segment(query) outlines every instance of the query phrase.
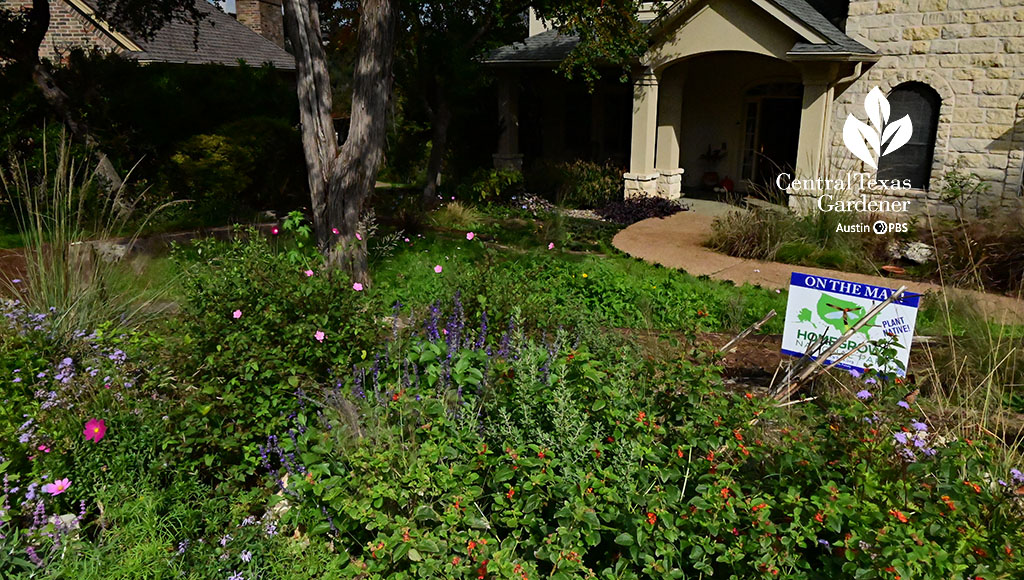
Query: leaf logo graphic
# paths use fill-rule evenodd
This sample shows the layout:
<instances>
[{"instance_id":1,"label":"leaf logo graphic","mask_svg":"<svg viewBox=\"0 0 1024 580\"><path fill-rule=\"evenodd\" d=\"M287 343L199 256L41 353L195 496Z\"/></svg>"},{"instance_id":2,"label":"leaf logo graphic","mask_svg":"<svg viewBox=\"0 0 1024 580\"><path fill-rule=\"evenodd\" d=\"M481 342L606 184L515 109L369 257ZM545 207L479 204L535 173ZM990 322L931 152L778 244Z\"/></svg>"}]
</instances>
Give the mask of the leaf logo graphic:
<instances>
[{"instance_id":1,"label":"leaf logo graphic","mask_svg":"<svg viewBox=\"0 0 1024 580\"><path fill-rule=\"evenodd\" d=\"M871 125L863 122L850 114L845 123L843 133L844 144L854 156L875 169L878 167L878 159L900 148L910 140L913 130L911 119L908 115L889 123L890 104L879 88L875 87L866 95L864 108Z\"/></svg>"}]
</instances>

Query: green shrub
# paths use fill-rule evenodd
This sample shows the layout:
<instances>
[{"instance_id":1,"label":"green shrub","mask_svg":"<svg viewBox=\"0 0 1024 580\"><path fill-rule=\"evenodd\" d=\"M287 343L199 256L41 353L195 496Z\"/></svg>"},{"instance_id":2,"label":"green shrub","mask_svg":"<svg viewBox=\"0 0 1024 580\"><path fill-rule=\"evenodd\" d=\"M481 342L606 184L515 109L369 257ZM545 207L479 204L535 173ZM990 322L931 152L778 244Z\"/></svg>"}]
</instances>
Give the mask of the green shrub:
<instances>
[{"instance_id":1,"label":"green shrub","mask_svg":"<svg viewBox=\"0 0 1024 580\"><path fill-rule=\"evenodd\" d=\"M998 463L995 441L962 439L922 422L916 410L898 407L902 392L872 376L874 384L852 383L859 396L820 394L818 406L783 410L755 396L721 392L717 368L706 359L640 365L633 358L606 360L556 334L543 343L517 334L482 339L458 318L433 315L417 339L396 343L377 362L324 394L325 405L300 411L290 431L268 441L268 466L288 478L279 482L292 507L284 522L334 539L350 574L368 578L438 578L467 576L581 578L683 578L701 575L743 578L901 577L942 580L953 577L1012 577L1024 572L1018 553L1024 541L1012 488L1024 482L1024 475ZM436 320L450 320L441 334Z\"/></svg>"},{"instance_id":2,"label":"green shrub","mask_svg":"<svg viewBox=\"0 0 1024 580\"><path fill-rule=\"evenodd\" d=\"M308 226L295 226L296 237L272 243L251 229L240 233L227 245L206 239L175 253L183 272L184 304L171 332L177 345L168 364L190 379L187 386L178 387L182 405L172 417L179 426L174 438L166 442L179 456L198 461L200 469L225 477L251 475L255 456L255 442L265 438L294 406L296 390L331 380L332 372L350 368L386 326L379 320L380 307L368 292L356 290L344 274L327 272L316 261ZM276 243L292 245L275 250Z\"/></svg>"},{"instance_id":3,"label":"green shrub","mask_svg":"<svg viewBox=\"0 0 1024 580\"><path fill-rule=\"evenodd\" d=\"M509 169L480 169L473 173L468 182L458 187L458 195L460 199L475 203L490 202L507 202L511 197L522 193L523 179L522 172Z\"/></svg>"},{"instance_id":4,"label":"green shrub","mask_svg":"<svg viewBox=\"0 0 1024 580\"><path fill-rule=\"evenodd\" d=\"M587 161L578 160L573 162L559 163L540 163L531 170L527 182L530 189L571 207L592 208L600 208L612 202L623 200L623 170L611 164L600 164Z\"/></svg>"}]
</instances>

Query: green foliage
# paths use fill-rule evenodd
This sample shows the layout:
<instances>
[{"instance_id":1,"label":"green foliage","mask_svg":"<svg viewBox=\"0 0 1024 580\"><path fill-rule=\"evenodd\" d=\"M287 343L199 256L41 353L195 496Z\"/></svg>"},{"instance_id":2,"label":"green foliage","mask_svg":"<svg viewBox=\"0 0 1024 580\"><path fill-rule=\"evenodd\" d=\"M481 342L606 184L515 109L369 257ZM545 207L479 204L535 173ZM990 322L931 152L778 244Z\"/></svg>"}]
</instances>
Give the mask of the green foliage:
<instances>
[{"instance_id":1,"label":"green foliage","mask_svg":"<svg viewBox=\"0 0 1024 580\"><path fill-rule=\"evenodd\" d=\"M966 205L971 201L984 194L990 189L990 185L982 180L980 176L972 172L965 172L966 161L962 157L957 159L949 170L944 173L938 188L939 199L943 202L951 205L956 212L958 222L966 217L965 212Z\"/></svg>"},{"instance_id":2,"label":"green foliage","mask_svg":"<svg viewBox=\"0 0 1024 580\"><path fill-rule=\"evenodd\" d=\"M286 493L294 503L284 522L337 539L349 563L346 572L368 578L456 577L471 574L501 577L554 577L683 578L699 575L745 578L902 577L942 579L978 575L1013 576L1024 571L1017 555L1024 537L1017 523L1021 515L1006 481L1024 481L1024 474L1006 472L993 457L994 443L944 437L895 403L900 395L878 383L863 401L848 395L822 397L820 406L792 413L749 395L722 393L715 364L705 359L639 365L632 358L612 361L581 346L572 350L559 334L547 345L515 333L487 348L451 338L456 323L442 339L414 341L375 360L391 361L326 394L325 406L300 412L288 435L269 446L287 477Z\"/></svg>"},{"instance_id":3,"label":"green foliage","mask_svg":"<svg viewBox=\"0 0 1024 580\"><path fill-rule=\"evenodd\" d=\"M472 206L463 204L457 201L448 203L433 212L430 217L431 221L437 226L445 228L464 228L473 229L480 225L482 218L481 214Z\"/></svg>"},{"instance_id":4,"label":"green foliage","mask_svg":"<svg viewBox=\"0 0 1024 580\"><path fill-rule=\"evenodd\" d=\"M609 163L601 164L581 160L554 164L548 163L541 163L530 172L530 182L532 190L549 195L560 203L571 207L600 208L611 202L622 200L623 191L623 170Z\"/></svg>"},{"instance_id":5,"label":"green foliage","mask_svg":"<svg viewBox=\"0 0 1024 580\"><path fill-rule=\"evenodd\" d=\"M459 187L458 196L462 199L467 199L474 203L487 202L498 202L507 201L514 195L522 193L523 176L520 171L505 169L480 169L475 172L467 183Z\"/></svg>"},{"instance_id":6,"label":"green foliage","mask_svg":"<svg viewBox=\"0 0 1024 580\"><path fill-rule=\"evenodd\" d=\"M253 230L240 231L228 245L205 240L174 253L184 273L182 283L186 300L174 326L174 340L180 344L180 354L169 363L191 381L181 388L182 405L171 416L179 428L165 444L203 473L213 471L225 477L251 475L255 453L254 442L265 438L291 409L297 389L329 380L333 369L345 369L361 358L363 350L375 340L381 324L375 320L376 303L364 293L354 291L346 276L323 269L312 243L310 228L293 215L285 232L271 242Z\"/></svg>"},{"instance_id":7,"label":"green foliage","mask_svg":"<svg viewBox=\"0 0 1024 580\"><path fill-rule=\"evenodd\" d=\"M712 225L712 234L706 246L726 254L738 257L875 274L877 270L872 260L878 260L886 244L895 237L891 235L877 235L871 232L842 232L839 228L863 223L855 216L841 212L812 211L803 215L779 209L754 208L748 211L736 211L716 219Z\"/></svg>"},{"instance_id":8,"label":"green foliage","mask_svg":"<svg viewBox=\"0 0 1024 580\"><path fill-rule=\"evenodd\" d=\"M195 200L201 210L221 217L230 214L241 204L257 208L268 208L285 202L295 206L303 200L294 193L303 191L305 177L298 132L283 121L270 118L253 118L235 122L218 128L216 133L195 135L183 141L172 155L163 181L166 197Z\"/></svg>"}]
</instances>

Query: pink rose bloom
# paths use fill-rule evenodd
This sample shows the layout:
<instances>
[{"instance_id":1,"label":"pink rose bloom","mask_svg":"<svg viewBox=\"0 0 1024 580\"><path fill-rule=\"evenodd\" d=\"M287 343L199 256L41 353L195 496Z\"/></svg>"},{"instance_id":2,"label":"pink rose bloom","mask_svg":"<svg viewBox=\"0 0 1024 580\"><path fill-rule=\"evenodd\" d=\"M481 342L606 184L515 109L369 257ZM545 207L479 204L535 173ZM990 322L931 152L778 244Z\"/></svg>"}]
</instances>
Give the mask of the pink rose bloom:
<instances>
[{"instance_id":1,"label":"pink rose bloom","mask_svg":"<svg viewBox=\"0 0 1024 580\"><path fill-rule=\"evenodd\" d=\"M339 229L337 228L332 228L332 233L335 235L339 235L340 233Z\"/></svg>"},{"instance_id":2,"label":"pink rose bloom","mask_svg":"<svg viewBox=\"0 0 1024 580\"><path fill-rule=\"evenodd\" d=\"M553 250L555 246L555 244L553 243L549 243L548 248L548 250Z\"/></svg>"},{"instance_id":3,"label":"pink rose bloom","mask_svg":"<svg viewBox=\"0 0 1024 580\"><path fill-rule=\"evenodd\" d=\"M304 272L307 277L312 277L314 274L313 270L307 270Z\"/></svg>"},{"instance_id":4,"label":"pink rose bloom","mask_svg":"<svg viewBox=\"0 0 1024 580\"><path fill-rule=\"evenodd\" d=\"M52 483L47 484L42 487L43 491L54 496L61 494L69 488L70 482L68 478L63 478L65 479L56 480Z\"/></svg>"},{"instance_id":5,"label":"pink rose bloom","mask_svg":"<svg viewBox=\"0 0 1024 580\"><path fill-rule=\"evenodd\" d=\"M319 342L323 342L325 338L325 333L322 331L318 330L314 335L315 339Z\"/></svg>"},{"instance_id":6,"label":"pink rose bloom","mask_svg":"<svg viewBox=\"0 0 1024 580\"><path fill-rule=\"evenodd\" d=\"M233 318L235 319L239 319L242 315L242 311L237 309L232 313Z\"/></svg>"},{"instance_id":7,"label":"pink rose bloom","mask_svg":"<svg viewBox=\"0 0 1024 580\"><path fill-rule=\"evenodd\" d=\"M86 440L91 440L98 443L102 439L103 439L107 430L104 420L92 418L87 421L83 433Z\"/></svg>"},{"instance_id":8,"label":"pink rose bloom","mask_svg":"<svg viewBox=\"0 0 1024 580\"><path fill-rule=\"evenodd\" d=\"M353 284L353 290L358 292L363 290L363 286L362 284L357 282Z\"/></svg>"},{"instance_id":9,"label":"pink rose bloom","mask_svg":"<svg viewBox=\"0 0 1024 580\"><path fill-rule=\"evenodd\" d=\"M435 273L441 273L443 270L442 266L440 265L436 265L434 268Z\"/></svg>"},{"instance_id":10,"label":"pink rose bloom","mask_svg":"<svg viewBox=\"0 0 1024 580\"><path fill-rule=\"evenodd\" d=\"M475 236L476 235L472 232L468 232L466 235L466 239L469 240L473 240Z\"/></svg>"}]
</instances>

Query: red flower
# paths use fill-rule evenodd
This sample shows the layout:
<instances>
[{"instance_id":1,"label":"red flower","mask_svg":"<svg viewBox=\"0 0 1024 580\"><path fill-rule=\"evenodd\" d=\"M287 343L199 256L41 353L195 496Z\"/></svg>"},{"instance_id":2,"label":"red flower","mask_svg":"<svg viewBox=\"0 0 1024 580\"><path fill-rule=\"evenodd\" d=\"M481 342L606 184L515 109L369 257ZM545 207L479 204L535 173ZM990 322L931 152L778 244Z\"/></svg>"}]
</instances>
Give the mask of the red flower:
<instances>
[{"instance_id":1,"label":"red flower","mask_svg":"<svg viewBox=\"0 0 1024 580\"><path fill-rule=\"evenodd\" d=\"M756 512L761 509L767 507L767 503L761 503L751 508L751 512Z\"/></svg>"},{"instance_id":2,"label":"red flower","mask_svg":"<svg viewBox=\"0 0 1024 580\"><path fill-rule=\"evenodd\" d=\"M538 457L543 459L544 457L545 459L545 455L543 451L539 452L538 453Z\"/></svg>"},{"instance_id":3,"label":"red flower","mask_svg":"<svg viewBox=\"0 0 1024 580\"><path fill-rule=\"evenodd\" d=\"M743 437L739 430L734 430L733 434L734 434L735 439L738 441L743 441Z\"/></svg>"},{"instance_id":4,"label":"red flower","mask_svg":"<svg viewBox=\"0 0 1024 580\"><path fill-rule=\"evenodd\" d=\"M720 492L720 494L723 499L727 499L730 495L732 493L730 489L728 487L724 487Z\"/></svg>"},{"instance_id":5,"label":"red flower","mask_svg":"<svg viewBox=\"0 0 1024 580\"><path fill-rule=\"evenodd\" d=\"M754 398L754 396L753 394L748 392L744 395L748 400Z\"/></svg>"},{"instance_id":6,"label":"red flower","mask_svg":"<svg viewBox=\"0 0 1024 580\"><path fill-rule=\"evenodd\" d=\"M906 523L909 521L907 517L898 510L893 509L888 512L895 517L902 523Z\"/></svg>"},{"instance_id":7,"label":"red flower","mask_svg":"<svg viewBox=\"0 0 1024 580\"><path fill-rule=\"evenodd\" d=\"M823 513L819 511L814 517L815 521L819 523L823 523Z\"/></svg>"},{"instance_id":8,"label":"red flower","mask_svg":"<svg viewBox=\"0 0 1024 580\"><path fill-rule=\"evenodd\" d=\"M975 492L976 493L980 493L981 489L979 485L968 481L964 481L964 484L972 488Z\"/></svg>"},{"instance_id":9,"label":"red flower","mask_svg":"<svg viewBox=\"0 0 1024 580\"><path fill-rule=\"evenodd\" d=\"M681 448L677 448L677 456L680 458L682 458L684 454Z\"/></svg>"},{"instance_id":10,"label":"red flower","mask_svg":"<svg viewBox=\"0 0 1024 580\"><path fill-rule=\"evenodd\" d=\"M646 416L646 414L644 411L640 411L637 417L636 421L638 422L642 422Z\"/></svg>"},{"instance_id":11,"label":"red flower","mask_svg":"<svg viewBox=\"0 0 1024 580\"><path fill-rule=\"evenodd\" d=\"M477 545L476 541L470 540L468 543L467 547L467 551L471 552Z\"/></svg>"},{"instance_id":12,"label":"red flower","mask_svg":"<svg viewBox=\"0 0 1024 580\"><path fill-rule=\"evenodd\" d=\"M647 515L647 520L650 525L655 525L657 521L657 516L656 514L652 512L648 512Z\"/></svg>"},{"instance_id":13,"label":"red flower","mask_svg":"<svg viewBox=\"0 0 1024 580\"><path fill-rule=\"evenodd\" d=\"M510 499L512 498L515 492L514 488L510 487L506 495L507 498Z\"/></svg>"}]
</instances>

